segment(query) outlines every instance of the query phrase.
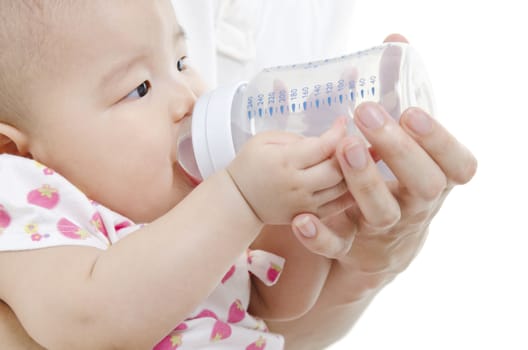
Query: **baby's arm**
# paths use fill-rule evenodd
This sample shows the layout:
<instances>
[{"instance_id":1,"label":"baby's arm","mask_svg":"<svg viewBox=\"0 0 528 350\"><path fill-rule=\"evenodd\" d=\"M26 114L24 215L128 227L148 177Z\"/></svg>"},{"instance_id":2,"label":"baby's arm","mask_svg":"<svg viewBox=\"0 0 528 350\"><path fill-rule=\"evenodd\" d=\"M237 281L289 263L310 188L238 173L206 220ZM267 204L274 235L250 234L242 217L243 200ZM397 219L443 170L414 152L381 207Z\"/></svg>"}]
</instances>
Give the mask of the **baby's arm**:
<instances>
[{"instance_id":1,"label":"baby's arm","mask_svg":"<svg viewBox=\"0 0 528 350\"><path fill-rule=\"evenodd\" d=\"M208 296L234 261L247 247L261 229L262 223L253 213L228 175L224 170L212 176L164 216L125 238L105 251L84 247L59 247L29 251L0 253L0 298L10 305L30 335L46 348L57 350L64 349L148 349L168 333Z\"/></svg>"}]
</instances>

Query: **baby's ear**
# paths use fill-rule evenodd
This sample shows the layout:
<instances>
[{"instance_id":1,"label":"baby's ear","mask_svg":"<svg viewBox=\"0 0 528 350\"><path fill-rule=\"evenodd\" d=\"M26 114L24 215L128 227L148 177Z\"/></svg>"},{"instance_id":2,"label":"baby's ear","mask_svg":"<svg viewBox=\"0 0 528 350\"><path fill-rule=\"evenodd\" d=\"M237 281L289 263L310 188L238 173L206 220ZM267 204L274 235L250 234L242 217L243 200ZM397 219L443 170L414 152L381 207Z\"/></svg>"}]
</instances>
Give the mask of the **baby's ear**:
<instances>
[{"instance_id":1,"label":"baby's ear","mask_svg":"<svg viewBox=\"0 0 528 350\"><path fill-rule=\"evenodd\" d=\"M0 123L0 154L6 153L16 155L23 156L27 157L29 155L28 146L28 140L26 135L22 132L16 128L10 125L4 123Z\"/></svg>"}]
</instances>

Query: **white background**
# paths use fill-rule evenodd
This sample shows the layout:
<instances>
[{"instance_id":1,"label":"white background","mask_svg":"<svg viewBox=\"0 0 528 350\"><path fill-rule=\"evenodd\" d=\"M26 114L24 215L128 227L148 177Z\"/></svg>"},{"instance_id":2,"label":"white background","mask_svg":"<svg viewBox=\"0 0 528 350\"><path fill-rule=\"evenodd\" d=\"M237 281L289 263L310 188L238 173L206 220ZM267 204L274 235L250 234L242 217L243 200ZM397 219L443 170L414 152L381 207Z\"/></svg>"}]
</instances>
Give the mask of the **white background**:
<instances>
[{"instance_id":1,"label":"white background","mask_svg":"<svg viewBox=\"0 0 528 350\"><path fill-rule=\"evenodd\" d=\"M528 158L527 86L528 76L528 19L525 2L512 0L494 1L446 0L442 1L412 0L358 0L354 18L357 28L352 34L358 49L369 47L394 31L404 34L422 55L430 75L437 103L437 118L477 155L479 162L478 174L470 184L455 189L432 224L428 241L419 256L407 270L380 293L348 336L330 349L334 350L355 349L528 349L528 229L526 223L528 216L527 162Z\"/></svg>"}]
</instances>

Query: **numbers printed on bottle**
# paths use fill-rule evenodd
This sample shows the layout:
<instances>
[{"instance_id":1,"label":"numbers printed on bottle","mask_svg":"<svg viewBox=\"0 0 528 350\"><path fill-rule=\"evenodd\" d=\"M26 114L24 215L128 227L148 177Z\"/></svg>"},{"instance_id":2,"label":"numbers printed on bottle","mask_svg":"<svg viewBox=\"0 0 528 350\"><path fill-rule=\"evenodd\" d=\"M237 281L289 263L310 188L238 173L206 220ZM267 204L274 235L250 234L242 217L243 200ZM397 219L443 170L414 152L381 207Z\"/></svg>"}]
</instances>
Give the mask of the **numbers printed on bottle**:
<instances>
[{"instance_id":1,"label":"numbers printed on bottle","mask_svg":"<svg viewBox=\"0 0 528 350\"><path fill-rule=\"evenodd\" d=\"M298 90L296 88L292 88L294 89L291 89L290 94L290 101L293 101L297 99L297 97L298 93L297 95Z\"/></svg>"},{"instance_id":2,"label":"numbers printed on bottle","mask_svg":"<svg viewBox=\"0 0 528 350\"><path fill-rule=\"evenodd\" d=\"M304 99L308 98L309 94L309 87L303 87L302 90L302 96L301 94L302 99Z\"/></svg>"},{"instance_id":3,"label":"numbers printed on bottle","mask_svg":"<svg viewBox=\"0 0 528 350\"><path fill-rule=\"evenodd\" d=\"M285 91L284 89L279 91L279 104L284 104L286 102L286 98L287 94L286 89Z\"/></svg>"},{"instance_id":4,"label":"numbers printed on bottle","mask_svg":"<svg viewBox=\"0 0 528 350\"><path fill-rule=\"evenodd\" d=\"M248 115L250 119L254 116L272 116L276 112L282 114L286 111L294 112L298 109L301 110L314 107L318 108L322 105L330 105L335 102L342 104L348 100L352 101L356 99L364 99L370 96L375 96L377 92L376 86L378 78L375 74L371 76L349 80L345 79L341 79L337 81L328 81L321 84L316 83L312 86L294 87L287 89L275 90L253 96L248 96L247 101L247 107ZM313 104L308 99L313 99ZM322 95L326 96L321 99Z\"/></svg>"},{"instance_id":5,"label":"numbers printed on bottle","mask_svg":"<svg viewBox=\"0 0 528 350\"><path fill-rule=\"evenodd\" d=\"M274 91L269 93L268 94L268 105L274 105L275 103L275 98L276 96Z\"/></svg>"},{"instance_id":6,"label":"numbers printed on bottle","mask_svg":"<svg viewBox=\"0 0 528 350\"><path fill-rule=\"evenodd\" d=\"M326 92L327 94L331 94L332 93L334 88L334 84L331 82L327 82L326 85Z\"/></svg>"},{"instance_id":7,"label":"numbers printed on bottle","mask_svg":"<svg viewBox=\"0 0 528 350\"><path fill-rule=\"evenodd\" d=\"M337 82L337 90L339 91L343 91L345 87L345 80L342 79Z\"/></svg>"},{"instance_id":8,"label":"numbers printed on bottle","mask_svg":"<svg viewBox=\"0 0 528 350\"><path fill-rule=\"evenodd\" d=\"M316 97L320 95L321 90L321 86L320 84L316 84L315 86L314 84L314 91L313 95Z\"/></svg>"}]
</instances>

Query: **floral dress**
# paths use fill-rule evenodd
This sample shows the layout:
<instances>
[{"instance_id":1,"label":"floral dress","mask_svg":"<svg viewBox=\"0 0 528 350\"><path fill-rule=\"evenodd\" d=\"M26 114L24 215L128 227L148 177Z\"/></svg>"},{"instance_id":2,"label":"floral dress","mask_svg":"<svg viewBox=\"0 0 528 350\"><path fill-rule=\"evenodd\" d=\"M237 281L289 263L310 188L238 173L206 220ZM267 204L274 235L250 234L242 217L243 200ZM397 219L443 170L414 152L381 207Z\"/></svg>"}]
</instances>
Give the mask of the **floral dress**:
<instances>
[{"instance_id":1,"label":"floral dress","mask_svg":"<svg viewBox=\"0 0 528 350\"><path fill-rule=\"evenodd\" d=\"M69 245L88 246L100 249L105 249L142 226L89 199L76 187L51 169L30 159L4 154L0 156L0 251L17 251ZM268 350L283 349L284 343L282 336L268 332L265 322L247 313L251 288L250 273L270 286L277 282L283 267L284 259L271 253L259 250L246 250L225 274L216 289L181 323L155 346L153 350L219 349Z\"/></svg>"}]
</instances>

